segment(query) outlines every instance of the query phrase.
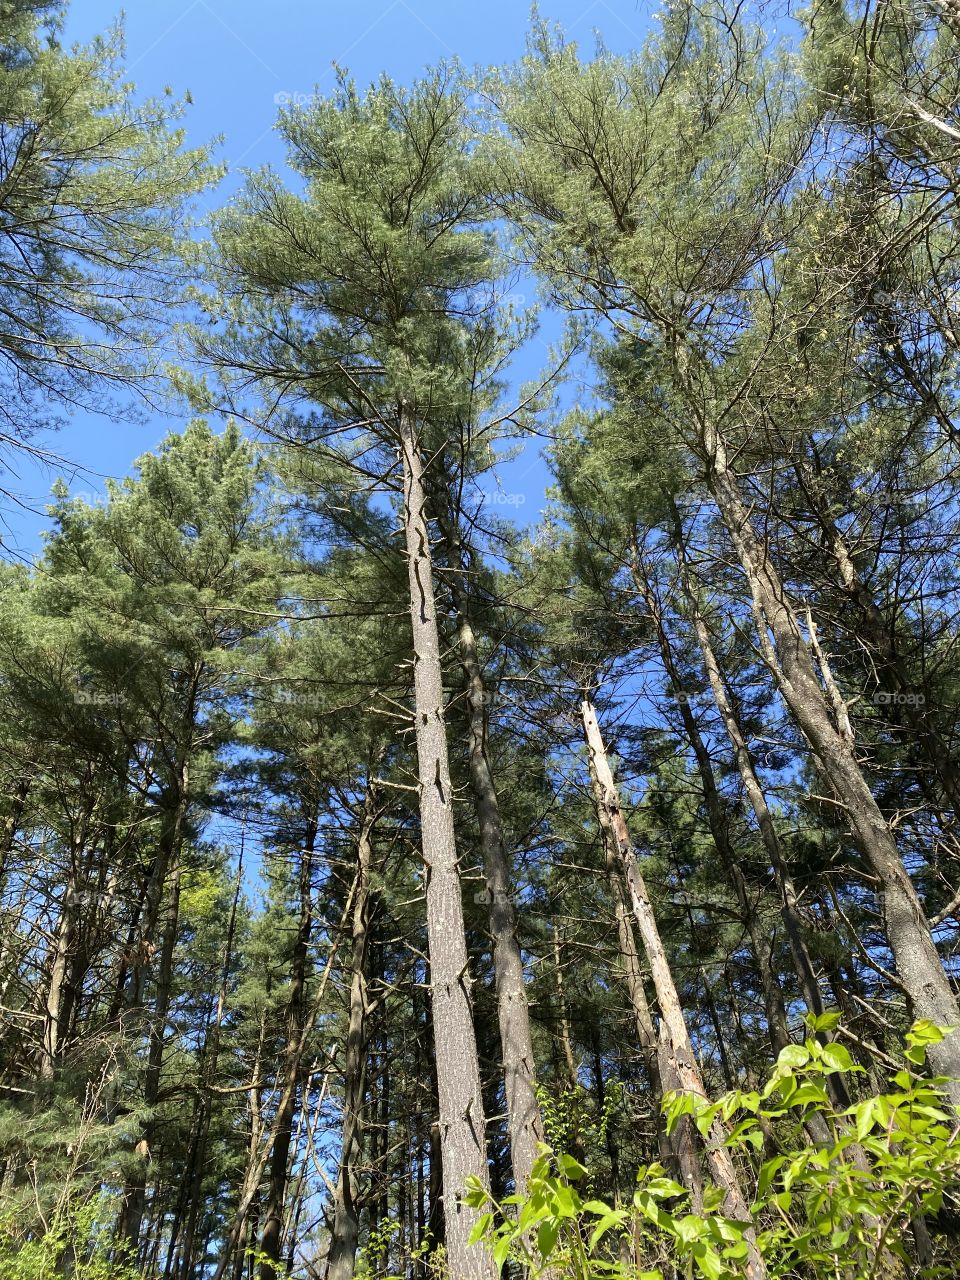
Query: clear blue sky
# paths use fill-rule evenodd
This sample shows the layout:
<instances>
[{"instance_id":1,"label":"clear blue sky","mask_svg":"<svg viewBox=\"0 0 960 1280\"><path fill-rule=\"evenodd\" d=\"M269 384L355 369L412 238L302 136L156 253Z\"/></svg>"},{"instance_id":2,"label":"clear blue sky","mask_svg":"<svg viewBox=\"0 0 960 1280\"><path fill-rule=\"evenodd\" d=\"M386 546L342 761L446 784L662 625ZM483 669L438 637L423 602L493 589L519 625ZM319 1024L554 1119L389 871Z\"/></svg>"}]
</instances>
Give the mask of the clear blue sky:
<instances>
[{"instance_id":1,"label":"clear blue sky","mask_svg":"<svg viewBox=\"0 0 960 1280\"><path fill-rule=\"evenodd\" d=\"M515 59L522 51L530 14L525 0L320 0L310 3L291 0L177 0L171 4L137 0L124 14L128 74L143 94L160 93L168 84L177 96L189 91L193 100L185 123L191 143L223 135L220 155L231 171L223 184L204 199L209 208L223 202L241 179L244 168L283 164L283 148L274 129L278 101L301 101L314 92L328 93L333 85L332 63L345 65L362 85L384 73L407 82L429 65L456 54L466 65L494 65ZM60 432L40 442L89 470L68 479L74 492L89 495L103 490L103 477L128 475L133 459L156 444L180 420L157 417L142 427L79 414ZM622 50L641 45L653 6L633 0L544 0L540 11L589 49L597 30L611 49ZM547 475L533 447L503 472L503 489L523 493L524 504L498 508L525 523L537 516ZM71 0L66 39L83 41L108 28L121 14L113 0ZM44 515L7 507L5 543L8 551L31 556L38 550ZM40 512L55 474L20 461L17 476L4 475L3 482ZM532 377L546 359L539 343L517 372Z\"/></svg>"}]
</instances>

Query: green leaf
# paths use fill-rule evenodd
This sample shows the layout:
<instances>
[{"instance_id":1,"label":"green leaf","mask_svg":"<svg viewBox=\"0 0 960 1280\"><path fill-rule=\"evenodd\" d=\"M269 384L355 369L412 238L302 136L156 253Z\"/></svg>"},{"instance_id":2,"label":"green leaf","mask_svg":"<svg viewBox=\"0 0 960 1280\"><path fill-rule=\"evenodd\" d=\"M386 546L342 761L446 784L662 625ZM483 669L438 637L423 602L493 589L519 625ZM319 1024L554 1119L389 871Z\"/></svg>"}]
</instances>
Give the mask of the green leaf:
<instances>
[{"instance_id":1,"label":"green leaf","mask_svg":"<svg viewBox=\"0 0 960 1280\"><path fill-rule=\"evenodd\" d=\"M468 1243L475 1244L482 1240L487 1233L493 1222L493 1214L489 1212L482 1214L477 1221L471 1231L468 1239Z\"/></svg>"},{"instance_id":2,"label":"green leaf","mask_svg":"<svg viewBox=\"0 0 960 1280\"><path fill-rule=\"evenodd\" d=\"M778 1156L765 1161L761 1167L756 1194L758 1199L765 1195L778 1171L785 1162L785 1156Z\"/></svg>"},{"instance_id":3,"label":"green leaf","mask_svg":"<svg viewBox=\"0 0 960 1280\"><path fill-rule=\"evenodd\" d=\"M805 1045L791 1044L781 1050L777 1060L777 1068L786 1071L794 1070L810 1063L811 1054Z\"/></svg>"},{"instance_id":4,"label":"green leaf","mask_svg":"<svg viewBox=\"0 0 960 1280\"><path fill-rule=\"evenodd\" d=\"M620 1226L628 1219L626 1212L617 1208L608 1212L596 1225L591 1235L589 1243L589 1251L592 1253L603 1236L614 1227Z\"/></svg>"},{"instance_id":5,"label":"green leaf","mask_svg":"<svg viewBox=\"0 0 960 1280\"><path fill-rule=\"evenodd\" d=\"M552 1254L556 1246L560 1228L560 1220L552 1218L541 1223L537 1233L537 1247L543 1259L548 1259Z\"/></svg>"},{"instance_id":6,"label":"green leaf","mask_svg":"<svg viewBox=\"0 0 960 1280\"><path fill-rule=\"evenodd\" d=\"M588 1171L583 1165L571 1156L561 1153L556 1156L557 1165L563 1174L570 1180L575 1181L585 1177Z\"/></svg>"},{"instance_id":7,"label":"green leaf","mask_svg":"<svg viewBox=\"0 0 960 1280\"><path fill-rule=\"evenodd\" d=\"M816 1016L810 1015L806 1020L812 1031L816 1033L827 1032L831 1032L837 1028L841 1021L842 1015L836 1011L831 1011Z\"/></svg>"},{"instance_id":8,"label":"green leaf","mask_svg":"<svg viewBox=\"0 0 960 1280\"><path fill-rule=\"evenodd\" d=\"M924 1046L942 1042L954 1028L942 1028L928 1020L923 1019L915 1022L907 1034L906 1041L908 1045Z\"/></svg>"},{"instance_id":9,"label":"green leaf","mask_svg":"<svg viewBox=\"0 0 960 1280\"><path fill-rule=\"evenodd\" d=\"M512 1239L509 1234L503 1236L496 1241L493 1248L493 1258L498 1270L498 1273L502 1271L504 1264L509 1254L512 1244Z\"/></svg>"},{"instance_id":10,"label":"green leaf","mask_svg":"<svg viewBox=\"0 0 960 1280\"><path fill-rule=\"evenodd\" d=\"M709 1280L720 1280L727 1274L727 1270L719 1256L713 1248L705 1243L699 1243L694 1246L692 1253L699 1270Z\"/></svg>"},{"instance_id":11,"label":"green leaf","mask_svg":"<svg viewBox=\"0 0 960 1280\"><path fill-rule=\"evenodd\" d=\"M850 1071L855 1066L848 1050L843 1046L835 1042L832 1042L823 1047L822 1058L823 1064L833 1071Z\"/></svg>"}]
</instances>

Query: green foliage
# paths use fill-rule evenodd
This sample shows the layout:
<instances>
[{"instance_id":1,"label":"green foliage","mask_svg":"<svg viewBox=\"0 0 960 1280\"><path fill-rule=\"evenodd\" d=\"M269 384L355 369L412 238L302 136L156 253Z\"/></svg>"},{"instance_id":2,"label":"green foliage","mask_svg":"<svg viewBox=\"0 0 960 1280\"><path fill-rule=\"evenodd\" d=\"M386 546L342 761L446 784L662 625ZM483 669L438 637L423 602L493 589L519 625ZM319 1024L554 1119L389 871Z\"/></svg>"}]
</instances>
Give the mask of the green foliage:
<instances>
[{"instance_id":1,"label":"green foliage","mask_svg":"<svg viewBox=\"0 0 960 1280\"><path fill-rule=\"evenodd\" d=\"M0 253L0 302L5 320L0 345L0 376L7 436L22 438L79 404L103 410L103 384L135 385L158 368L151 350L170 328L168 309L181 292L175 265L189 245L183 214L190 199L215 177L204 149L185 150L178 122L183 107L167 98L138 101L122 70L123 43L119 28L85 46L67 50L59 43L60 5L18 3L2 5L2 47L0 51L0 132L4 141L0 196L4 232Z\"/></svg>"},{"instance_id":2,"label":"green foliage","mask_svg":"<svg viewBox=\"0 0 960 1280\"><path fill-rule=\"evenodd\" d=\"M16 1213L7 1205L0 1216L0 1272L6 1280L59 1280L67 1273L75 1280L137 1280L142 1274L133 1265L118 1258L118 1248L107 1226L116 1213L116 1205L107 1195L65 1207L49 1222L41 1235L31 1231L25 1234ZM63 1269L69 1259L69 1272Z\"/></svg>"},{"instance_id":3,"label":"green foliage","mask_svg":"<svg viewBox=\"0 0 960 1280\"><path fill-rule=\"evenodd\" d=\"M825 1085L829 1076L852 1077L860 1072L843 1044L811 1038L785 1048L762 1091L731 1091L713 1104L689 1094L668 1094L663 1105L670 1130L687 1114L705 1139L719 1115L731 1129L727 1144L756 1175L749 1221L738 1221L725 1215L723 1190L708 1186L700 1211L691 1213L688 1192L657 1164L641 1167L630 1206L582 1198L577 1189L589 1172L573 1158L543 1148L526 1197L510 1196L498 1204L475 1183L469 1190L470 1204L485 1210L474 1236L490 1240L500 1268L511 1258L529 1268L530 1276L561 1273L567 1280L663 1280L668 1273L706 1280L734 1280L742 1275L749 1242L753 1239L772 1280L792 1280L800 1275L865 1280L913 1274L928 1280L954 1274L946 1258L936 1253L918 1270L906 1240L915 1222L931 1219L960 1199L960 1153L956 1116L939 1092L944 1080L924 1075L927 1046L941 1042L946 1033L929 1023L917 1022L906 1036L903 1067L890 1078L888 1092L872 1095L838 1112ZM805 1126L812 1114L821 1116L830 1130L830 1143L814 1148L806 1139ZM780 1136L781 1153L756 1163L765 1146L764 1130ZM831 1014L812 1021L812 1030L822 1036L835 1030L838 1018Z\"/></svg>"}]
</instances>

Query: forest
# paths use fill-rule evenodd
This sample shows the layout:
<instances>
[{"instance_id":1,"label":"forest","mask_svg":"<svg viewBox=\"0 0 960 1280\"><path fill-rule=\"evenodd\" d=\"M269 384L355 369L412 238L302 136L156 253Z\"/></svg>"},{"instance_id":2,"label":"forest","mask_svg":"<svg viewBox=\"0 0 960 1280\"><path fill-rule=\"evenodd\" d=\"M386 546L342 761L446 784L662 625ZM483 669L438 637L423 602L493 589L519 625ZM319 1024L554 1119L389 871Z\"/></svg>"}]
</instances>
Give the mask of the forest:
<instances>
[{"instance_id":1,"label":"forest","mask_svg":"<svg viewBox=\"0 0 960 1280\"><path fill-rule=\"evenodd\" d=\"M252 170L220 201L217 148L186 145L187 101L129 83L119 35L72 45L50 0L3 0L0 9L0 476L53 439L69 454L72 417L135 402L149 415L175 404L182 420L99 500L56 478L38 553L0 560L0 1280L929 1280L960 1275L960 457L960 5L957 0L819 0L802 10L724 0L666 0L632 53L577 42L535 11L520 60L477 70L451 59L408 83L352 81L276 113L287 165ZM515 460L543 457L551 475L539 513L507 487Z\"/></svg>"}]
</instances>

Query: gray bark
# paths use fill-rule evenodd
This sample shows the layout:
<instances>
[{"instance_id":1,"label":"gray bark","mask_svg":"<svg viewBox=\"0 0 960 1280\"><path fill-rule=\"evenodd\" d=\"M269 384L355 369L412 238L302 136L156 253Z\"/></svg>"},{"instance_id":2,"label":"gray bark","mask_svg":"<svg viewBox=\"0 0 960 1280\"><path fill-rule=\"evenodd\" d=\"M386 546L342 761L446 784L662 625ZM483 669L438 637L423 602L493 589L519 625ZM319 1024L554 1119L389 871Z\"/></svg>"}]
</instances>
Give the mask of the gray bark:
<instances>
[{"instance_id":1,"label":"gray bark","mask_svg":"<svg viewBox=\"0 0 960 1280\"><path fill-rule=\"evenodd\" d=\"M707 1099L702 1074L696 1059L669 964L636 855L631 842L594 708L591 702L584 698L581 710L591 769L602 801L597 807L599 820L617 849L638 928L647 958L670 1051L669 1070L678 1079L680 1090ZM729 1151L724 1145L726 1134L718 1117L712 1126L706 1148L707 1166L716 1185L724 1191L724 1210L731 1218L744 1222L751 1221L747 1202ZM752 1228L746 1234L749 1250L744 1266L745 1280L766 1280L766 1268L757 1248Z\"/></svg>"},{"instance_id":2,"label":"gray bark","mask_svg":"<svg viewBox=\"0 0 960 1280\"><path fill-rule=\"evenodd\" d=\"M489 1188L484 1114L471 997L460 878L455 838L438 630L432 574L432 557L426 516L421 457L412 414L405 404L400 415L400 440L404 480L404 525L407 554L414 663L415 722L418 760L422 851L425 868L428 942L439 1103L446 1244L451 1274L462 1280L492 1280L496 1273L489 1249L484 1244L468 1245L468 1238L479 1214L461 1200L469 1176Z\"/></svg>"},{"instance_id":3,"label":"gray bark","mask_svg":"<svg viewBox=\"0 0 960 1280\"><path fill-rule=\"evenodd\" d=\"M357 847L358 871L351 929L352 940L350 970L351 974L348 1021L344 1058L343 1110L340 1165L334 1200L334 1219L326 1271L327 1280L353 1280L359 1241L359 1207L357 1201L357 1161L361 1144L365 1068L367 1055L368 951L371 896L370 891L373 816L369 789Z\"/></svg>"},{"instance_id":4,"label":"gray bark","mask_svg":"<svg viewBox=\"0 0 960 1280\"><path fill-rule=\"evenodd\" d=\"M469 770L480 832L486 879L498 1015L512 1161L516 1192L523 1194L545 1133L536 1092L535 1064L523 961L516 933L516 917L512 900L512 878L497 793L487 751L486 699L475 635L458 591L454 598L457 609L460 656L464 668L469 720Z\"/></svg>"},{"instance_id":5,"label":"gray bark","mask_svg":"<svg viewBox=\"0 0 960 1280\"><path fill-rule=\"evenodd\" d=\"M755 532L736 477L729 464L723 439L709 421L702 423L702 441L707 460L707 480L749 583L757 629L766 663L791 714L817 756L820 768L844 808L852 837L879 884L885 927L900 980L911 1003L914 1017L945 1026L960 1025L960 1009L932 937L919 897L900 856L893 835L867 782L850 742L833 722L828 698L821 684L796 611L763 544ZM960 1036L955 1034L929 1049L929 1058L935 1070L958 1081L951 1088L951 1096L960 1103Z\"/></svg>"}]
</instances>

